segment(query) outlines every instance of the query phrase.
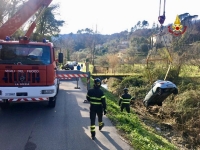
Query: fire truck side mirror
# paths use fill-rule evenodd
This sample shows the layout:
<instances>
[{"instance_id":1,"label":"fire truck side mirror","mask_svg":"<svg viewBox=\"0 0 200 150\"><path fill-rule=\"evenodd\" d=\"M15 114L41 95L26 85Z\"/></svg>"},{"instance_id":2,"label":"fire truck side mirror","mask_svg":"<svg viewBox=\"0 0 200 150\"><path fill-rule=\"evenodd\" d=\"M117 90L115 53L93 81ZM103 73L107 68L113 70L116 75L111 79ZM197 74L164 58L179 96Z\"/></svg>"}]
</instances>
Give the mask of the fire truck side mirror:
<instances>
[{"instance_id":1,"label":"fire truck side mirror","mask_svg":"<svg viewBox=\"0 0 200 150\"><path fill-rule=\"evenodd\" d=\"M63 53L59 53L58 56L58 61L59 63L63 63Z\"/></svg>"}]
</instances>

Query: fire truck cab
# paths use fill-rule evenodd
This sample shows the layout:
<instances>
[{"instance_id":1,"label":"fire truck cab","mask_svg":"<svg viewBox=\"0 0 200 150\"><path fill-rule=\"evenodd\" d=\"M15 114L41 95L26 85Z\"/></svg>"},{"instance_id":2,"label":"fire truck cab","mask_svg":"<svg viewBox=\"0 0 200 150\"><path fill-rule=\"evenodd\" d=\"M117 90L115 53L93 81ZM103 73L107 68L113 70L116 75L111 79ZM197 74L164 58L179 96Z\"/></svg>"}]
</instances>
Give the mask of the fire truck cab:
<instances>
[{"instance_id":1,"label":"fire truck cab","mask_svg":"<svg viewBox=\"0 0 200 150\"><path fill-rule=\"evenodd\" d=\"M18 41L0 40L0 100L0 107L3 108L7 106L11 102L48 101L49 107L55 107L56 101L56 96L59 90L59 80L56 76L56 72L57 68L56 64L55 55L53 44L43 40L43 42L31 42L23 40Z\"/></svg>"}]
</instances>

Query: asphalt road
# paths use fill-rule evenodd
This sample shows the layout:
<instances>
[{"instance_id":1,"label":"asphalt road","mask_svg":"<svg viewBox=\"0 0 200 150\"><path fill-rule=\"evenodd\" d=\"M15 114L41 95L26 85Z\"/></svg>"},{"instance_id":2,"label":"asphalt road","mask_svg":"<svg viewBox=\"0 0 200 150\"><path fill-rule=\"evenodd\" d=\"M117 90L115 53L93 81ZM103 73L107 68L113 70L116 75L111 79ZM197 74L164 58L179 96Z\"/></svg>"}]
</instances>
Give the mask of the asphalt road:
<instances>
[{"instance_id":1,"label":"asphalt road","mask_svg":"<svg viewBox=\"0 0 200 150\"><path fill-rule=\"evenodd\" d=\"M48 108L46 103L30 103L12 104L9 109L4 111L0 110L0 150L101 150L99 149L108 150L130 150L131 148L123 139L117 132L117 131L108 118L104 115L104 120L105 126L100 133L98 129L98 123L96 119L96 139L92 140L90 137L90 130L89 107L89 103L83 103L87 91L85 85L84 87L80 81L79 82L80 89L73 89L77 86L75 81L61 82L60 89L57 99L57 103L55 108Z\"/></svg>"}]
</instances>

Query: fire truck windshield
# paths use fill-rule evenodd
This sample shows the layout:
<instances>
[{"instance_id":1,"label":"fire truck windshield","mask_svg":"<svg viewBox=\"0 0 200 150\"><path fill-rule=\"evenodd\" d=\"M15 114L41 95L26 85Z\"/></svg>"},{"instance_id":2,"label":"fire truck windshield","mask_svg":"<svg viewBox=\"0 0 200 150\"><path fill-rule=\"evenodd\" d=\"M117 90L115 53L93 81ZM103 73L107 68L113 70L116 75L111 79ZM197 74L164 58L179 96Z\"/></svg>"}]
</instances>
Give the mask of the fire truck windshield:
<instances>
[{"instance_id":1,"label":"fire truck windshield","mask_svg":"<svg viewBox=\"0 0 200 150\"><path fill-rule=\"evenodd\" d=\"M48 46L36 45L29 45L23 44L25 45L18 44L20 45L8 44L0 44L0 64L12 64L31 65L47 65L51 63L50 54L50 49Z\"/></svg>"}]
</instances>

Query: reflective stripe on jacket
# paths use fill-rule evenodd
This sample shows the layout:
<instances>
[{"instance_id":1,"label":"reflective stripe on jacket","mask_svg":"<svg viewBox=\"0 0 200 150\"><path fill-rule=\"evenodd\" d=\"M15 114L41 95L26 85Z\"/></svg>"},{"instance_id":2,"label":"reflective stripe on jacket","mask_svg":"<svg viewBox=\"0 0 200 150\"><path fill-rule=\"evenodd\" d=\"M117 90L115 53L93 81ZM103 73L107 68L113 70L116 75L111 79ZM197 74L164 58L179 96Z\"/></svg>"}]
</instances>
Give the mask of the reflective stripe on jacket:
<instances>
[{"instance_id":1,"label":"reflective stripe on jacket","mask_svg":"<svg viewBox=\"0 0 200 150\"><path fill-rule=\"evenodd\" d=\"M125 94L124 94L121 96L119 101L119 105L121 105L121 103L126 104L130 104L130 103L132 99L131 95L127 93Z\"/></svg>"},{"instance_id":2,"label":"reflective stripe on jacket","mask_svg":"<svg viewBox=\"0 0 200 150\"><path fill-rule=\"evenodd\" d=\"M87 94L86 97L88 101L89 101L91 105L101 106L105 109L103 110L106 110L106 99L104 94L102 90L98 87L98 88L89 89Z\"/></svg>"},{"instance_id":3,"label":"reflective stripe on jacket","mask_svg":"<svg viewBox=\"0 0 200 150\"><path fill-rule=\"evenodd\" d=\"M126 99L121 97L119 98L123 101L121 102L124 103L129 104L131 100L131 97L130 99Z\"/></svg>"},{"instance_id":4,"label":"reflective stripe on jacket","mask_svg":"<svg viewBox=\"0 0 200 150\"><path fill-rule=\"evenodd\" d=\"M102 105L102 99L106 97L105 96L101 96L101 98L93 97L91 97L87 95L87 99L88 97L90 99L90 103L93 104L98 105Z\"/></svg>"}]
</instances>

